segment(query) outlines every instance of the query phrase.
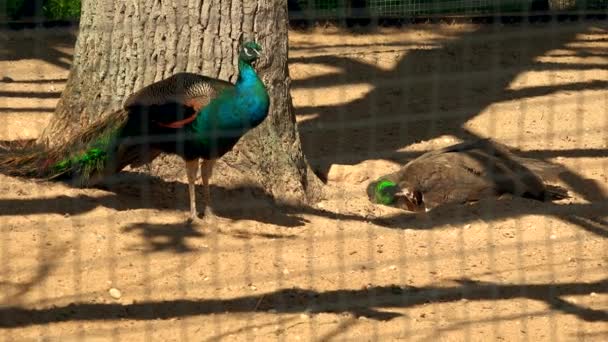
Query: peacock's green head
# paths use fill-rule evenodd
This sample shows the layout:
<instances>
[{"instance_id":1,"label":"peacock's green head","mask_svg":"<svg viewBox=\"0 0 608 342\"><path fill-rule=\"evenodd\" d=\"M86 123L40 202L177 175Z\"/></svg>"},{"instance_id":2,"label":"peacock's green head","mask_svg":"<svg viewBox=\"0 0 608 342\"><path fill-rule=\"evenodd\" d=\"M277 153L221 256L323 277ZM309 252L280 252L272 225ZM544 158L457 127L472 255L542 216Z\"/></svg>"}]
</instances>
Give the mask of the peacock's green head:
<instances>
[{"instance_id":1,"label":"peacock's green head","mask_svg":"<svg viewBox=\"0 0 608 342\"><path fill-rule=\"evenodd\" d=\"M372 182L368 185L367 190L368 197L371 202L376 203L387 205L392 205L395 201L395 196L399 191L398 185L389 180L384 179L380 179L380 180Z\"/></svg>"},{"instance_id":2,"label":"peacock's green head","mask_svg":"<svg viewBox=\"0 0 608 342\"><path fill-rule=\"evenodd\" d=\"M386 179L380 179L370 183L367 188L368 197L371 202L395 207L411 211L425 211L425 206L422 193L415 189L403 189L394 182Z\"/></svg>"},{"instance_id":3,"label":"peacock's green head","mask_svg":"<svg viewBox=\"0 0 608 342\"><path fill-rule=\"evenodd\" d=\"M242 44L241 49L239 55L240 59L248 63L252 63L259 58L262 52L262 47L257 43L253 41L249 41Z\"/></svg>"}]
</instances>

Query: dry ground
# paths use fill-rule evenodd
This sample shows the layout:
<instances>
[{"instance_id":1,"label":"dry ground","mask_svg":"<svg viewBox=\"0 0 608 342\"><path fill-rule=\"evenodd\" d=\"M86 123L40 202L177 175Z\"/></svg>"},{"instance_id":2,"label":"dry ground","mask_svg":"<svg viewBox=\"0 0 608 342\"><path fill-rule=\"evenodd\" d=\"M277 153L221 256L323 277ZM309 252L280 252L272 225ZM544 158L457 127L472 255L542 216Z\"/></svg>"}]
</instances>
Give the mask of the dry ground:
<instances>
[{"instance_id":1,"label":"dry ground","mask_svg":"<svg viewBox=\"0 0 608 342\"><path fill-rule=\"evenodd\" d=\"M451 340L608 341L608 151L608 26L605 21L522 26L422 25L366 32L326 29L290 34L290 68L299 127L307 156L320 175L328 180L327 199L310 208L277 206L254 192L217 186L212 188L219 219L212 224L188 225L184 175L165 181L132 174L117 191L72 189L60 184L34 182L0 175L0 335L5 340L193 340ZM423 151L473 136L489 136L520 150L525 154L565 165L570 170L555 181L571 189L572 198L551 204L520 200L480 203L463 208L447 208L424 218L370 205L363 194L366 182ZM73 34L66 30L0 32L0 79L0 91L1 139L29 138L39 135L64 85L72 52ZM110 287L122 291L119 299L110 297Z\"/></svg>"}]
</instances>

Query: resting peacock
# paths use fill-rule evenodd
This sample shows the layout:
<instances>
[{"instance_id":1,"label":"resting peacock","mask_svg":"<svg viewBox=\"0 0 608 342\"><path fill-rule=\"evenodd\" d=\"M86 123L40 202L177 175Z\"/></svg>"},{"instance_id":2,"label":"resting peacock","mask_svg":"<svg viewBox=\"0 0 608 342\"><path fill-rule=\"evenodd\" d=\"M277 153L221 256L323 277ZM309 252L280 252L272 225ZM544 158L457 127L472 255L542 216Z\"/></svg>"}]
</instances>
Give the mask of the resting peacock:
<instances>
[{"instance_id":1,"label":"resting peacock","mask_svg":"<svg viewBox=\"0 0 608 342\"><path fill-rule=\"evenodd\" d=\"M238 65L238 76L236 84L191 73L179 73L145 87L128 97L122 109L102 118L74 136L67 145L48 149L38 146L33 146L27 149L3 151L0 156L0 171L11 175L50 179L59 178L71 178L77 186L91 186L108 176L120 171L128 165L135 167L149 163L162 153L177 154L184 159L188 182L191 219L197 218L195 184L199 167L199 158L207 213L210 214L210 200L209 181L216 160L232 149L243 135L261 123L268 115L270 100L266 89L252 65L260 56L262 49L256 42L247 42L240 46Z\"/></svg>"},{"instance_id":2,"label":"resting peacock","mask_svg":"<svg viewBox=\"0 0 608 342\"><path fill-rule=\"evenodd\" d=\"M560 166L553 165L545 162L516 156L504 146L488 139L482 139L457 144L426 153L408 163L396 172L381 177L367 186L367 193L370 201L411 211L428 211L443 204L473 202L486 198L507 194L539 200L562 199L568 197L566 190L560 187L546 185L537 173L546 175L557 174L563 170Z\"/></svg>"}]
</instances>

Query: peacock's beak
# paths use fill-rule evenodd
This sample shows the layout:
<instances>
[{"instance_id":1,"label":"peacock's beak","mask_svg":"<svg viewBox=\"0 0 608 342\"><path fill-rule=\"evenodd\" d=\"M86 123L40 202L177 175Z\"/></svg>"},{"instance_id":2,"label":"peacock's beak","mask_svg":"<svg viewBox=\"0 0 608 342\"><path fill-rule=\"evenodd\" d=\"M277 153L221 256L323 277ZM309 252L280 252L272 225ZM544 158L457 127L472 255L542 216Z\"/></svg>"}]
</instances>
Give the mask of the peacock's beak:
<instances>
[{"instance_id":1,"label":"peacock's beak","mask_svg":"<svg viewBox=\"0 0 608 342\"><path fill-rule=\"evenodd\" d=\"M393 194L394 199L395 197L395 202L398 202L409 201L409 198L406 193L402 190L399 191Z\"/></svg>"},{"instance_id":2,"label":"peacock's beak","mask_svg":"<svg viewBox=\"0 0 608 342\"><path fill-rule=\"evenodd\" d=\"M418 212L425 211L425 205L421 196L420 192L413 192L408 189L401 189L395 193L394 196L396 200L396 206L406 210L414 212Z\"/></svg>"}]
</instances>

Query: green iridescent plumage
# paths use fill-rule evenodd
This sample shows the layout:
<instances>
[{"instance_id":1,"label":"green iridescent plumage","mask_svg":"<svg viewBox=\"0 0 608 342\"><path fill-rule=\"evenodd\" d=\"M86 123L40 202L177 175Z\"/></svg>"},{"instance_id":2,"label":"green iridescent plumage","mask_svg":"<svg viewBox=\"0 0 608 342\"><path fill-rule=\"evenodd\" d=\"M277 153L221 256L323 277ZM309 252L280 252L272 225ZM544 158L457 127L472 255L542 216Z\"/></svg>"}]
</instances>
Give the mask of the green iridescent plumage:
<instances>
[{"instance_id":1,"label":"green iridescent plumage","mask_svg":"<svg viewBox=\"0 0 608 342\"><path fill-rule=\"evenodd\" d=\"M375 199L379 204L389 205L394 202L395 198L394 195L396 191L396 185L394 182L387 180L380 180L374 187L374 191Z\"/></svg>"},{"instance_id":2,"label":"green iridescent plumage","mask_svg":"<svg viewBox=\"0 0 608 342\"><path fill-rule=\"evenodd\" d=\"M99 148L92 148L80 154L66 158L52 165L52 170L57 173L64 173L70 170L79 170L79 174L84 178L96 171L103 169L107 156L107 152Z\"/></svg>"},{"instance_id":3,"label":"green iridescent plumage","mask_svg":"<svg viewBox=\"0 0 608 342\"><path fill-rule=\"evenodd\" d=\"M87 185L91 176L102 171L107 163L110 146L116 139L127 118L127 112L120 110L108 115L90 125L85 129L75 134L67 143L48 148L38 145L30 144L19 149L10 149L0 153L0 171L5 174L46 179L70 178L74 185Z\"/></svg>"}]
</instances>

